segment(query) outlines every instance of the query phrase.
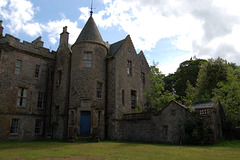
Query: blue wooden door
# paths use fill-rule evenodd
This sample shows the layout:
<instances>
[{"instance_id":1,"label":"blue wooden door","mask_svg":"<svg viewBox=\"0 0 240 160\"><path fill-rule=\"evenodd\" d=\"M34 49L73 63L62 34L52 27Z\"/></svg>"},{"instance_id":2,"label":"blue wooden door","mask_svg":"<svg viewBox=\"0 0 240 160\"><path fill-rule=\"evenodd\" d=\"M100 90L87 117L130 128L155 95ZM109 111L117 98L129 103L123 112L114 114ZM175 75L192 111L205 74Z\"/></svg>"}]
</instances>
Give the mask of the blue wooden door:
<instances>
[{"instance_id":1,"label":"blue wooden door","mask_svg":"<svg viewBox=\"0 0 240 160\"><path fill-rule=\"evenodd\" d=\"M80 127L80 136L81 136L85 137L90 136L91 126L91 112L89 111L81 111Z\"/></svg>"}]
</instances>

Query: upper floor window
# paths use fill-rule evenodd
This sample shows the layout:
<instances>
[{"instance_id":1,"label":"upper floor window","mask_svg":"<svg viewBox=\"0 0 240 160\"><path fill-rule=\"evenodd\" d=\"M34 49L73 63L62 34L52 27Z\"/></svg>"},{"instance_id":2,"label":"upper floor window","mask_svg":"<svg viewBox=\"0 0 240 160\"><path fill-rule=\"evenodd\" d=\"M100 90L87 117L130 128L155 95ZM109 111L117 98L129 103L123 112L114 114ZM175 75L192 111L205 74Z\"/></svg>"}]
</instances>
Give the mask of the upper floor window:
<instances>
[{"instance_id":1,"label":"upper floor window","mask_svg":"<svg viewBox=\"0 0 240 160\"><path fill-rule=\"evenodd\" d=\"M143 71L141 74L142 83L145 84L145 73Z\"/></svg>"},{"instance_id":2,"label":"upper floor window","mask_svg":"<svg viewBox=\"0 0 240 160\"><path fill-rule=\"evenodd\" d=\"M137 94L135 90L131 90L131 108L134 109L136 108L136 99L137 97L136 96Z\"/></svg>"},{"instance_id":3,"label":"upper floor window","mask_svg":"<svg viewBox=\"0 0 240 160\"><path fill-rule=\"evenodd\" d=\"M44 92L39 92L38 96L38 100L37 107L39 109L43 109L44 102L45 94Z\"/></svg>"},{"instance_id":4,"label":"upper floor window","mask_svg":"<svg viewBox=\"0 0 240 160\"><path fill-rule=\"evenodd\" d=\"M91 68L92 66L92 53L90 52L84 52L83 57L83 67L86 68Z\"/></svg>"},{"instance_id":5,"label":"upper floor window","mask_svg":"<svg viewBox=\"0 0 240 160\"><path fill-rule=\"evenodd\" d=\"M127 63L127 73L130 77L132 74L132 61L128 60Z\"/></svg>"},{"instance_id":6,"label":"upper floor window","mask_svg":"<svg viewBox=\"0 0 240 160\"><path fill-rule=\"evenodd\" d=\"M12 118L11 127L10 133L13 134L18 134L19 133L20 121L20 120L16 118Z\"/></svg>"},{"instance_id":7,"label":"upper floor window","mask_svg":"<svg viewBox=\"0 0 240 160\"><path fill-rule=\"evenodd\" d=\"M57 79L56 86L60 86L61 85L62 75L62 71L60 69L58 72Z\"/></svg>"},{"instance_id":8,"label":"upper floor window","mask_svg":"<svg viewBox=\"0 0 240 160\"><path fill-rule=\"evenodd\" d=\"M15 69L15 74L20 74L22 65L22 61L21 60L17 60L16 62Z\"/></svg>"},{"instance_id":9,"label":"upper floor window","mask_svg":"<svg viewBox=\"0 0 240 160\"><path fill-rule=\"evenodd\" d=\"M97 97L98 99L102 99L102 83L98 82L97 83Z\"/></svg>"},{"instance_id":10,"label":"upper floor window","mask_svg":"<svg viewBox=\"0 0 240 160\"><path fill-rule=\"evenodd\" d=\"M35 125L35 134L41 134L42 132L42 125L43 121L41 120L36 120Z\"/></svg>"},{"instance_id":11,"label":"upper floor window","mask_svg":"<svg viewBox=\"0 0 240 160\"><path fill-rule=\"evenodd\" d=\"M122 90L122 106L126 105L125 104L125 92L126 91Z\"/></svg>"},{"instance_id":12,"label":"upper floor window","mask_svg":"<svg viewBox=\"0 0 240 160\"><path fill-rule=\"evenodd\" d=\"M40 65L36 65L35 72L35 77L38 78L40 70Z\"/></svg>"},{"instance_id":13,"label":"upper floor window","mask_svg":"<svg viewBox=\"0 0 240 160\"><path fill-rule=\"evenodd\" d=\"M27 103L27 89L25 88L21 88L21 86L18 90L18 94L17 105L20 107L26 107Z\"/></svg>"}]
</instances>

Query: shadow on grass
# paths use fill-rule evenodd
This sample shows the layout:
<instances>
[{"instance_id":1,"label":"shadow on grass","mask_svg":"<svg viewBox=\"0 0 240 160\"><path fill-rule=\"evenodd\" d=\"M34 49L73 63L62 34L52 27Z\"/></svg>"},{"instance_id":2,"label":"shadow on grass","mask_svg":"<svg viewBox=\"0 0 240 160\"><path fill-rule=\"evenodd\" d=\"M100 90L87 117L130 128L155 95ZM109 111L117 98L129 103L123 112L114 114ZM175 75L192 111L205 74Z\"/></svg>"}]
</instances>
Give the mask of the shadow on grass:
<instances>
[{"instance_id":1,"label":"shadow on grass","mask_svg":"<svg viewBox=\"0 0 240 160\"><path fill-rule=\"evenodd\" d=\"M17 149L17 148L26 149L37 150L41 149L56 148L71 145L75 144L76 143L71 143L63 141L45 140L40 140L42 141L0 141L0 150Z\"/></svg>"}]
</instances>

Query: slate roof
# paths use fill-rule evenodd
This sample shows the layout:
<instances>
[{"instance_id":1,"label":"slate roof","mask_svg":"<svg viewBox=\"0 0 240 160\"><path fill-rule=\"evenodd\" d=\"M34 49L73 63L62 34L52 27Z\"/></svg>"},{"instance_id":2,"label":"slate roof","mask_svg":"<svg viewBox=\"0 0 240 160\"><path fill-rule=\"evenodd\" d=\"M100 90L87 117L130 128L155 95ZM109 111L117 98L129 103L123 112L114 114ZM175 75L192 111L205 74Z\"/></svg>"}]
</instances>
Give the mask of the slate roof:
<instances>
[{"instance_id":1,"label":"slate roof","mask_svg":"<svg viewBox=\"0 0 240 160\"><path fill-rule=\"evenodd\" d=\"M163 110L167 107L172 103L175 103L181 107L185 109L188 109L188 107L186 107L186 106L181 104L174 100L171 100L166 106L161 109Z\"/></svg>"},{"instance_id":2,"label":"slate roof","mask_svg":"<svg viewBox=\"0 0 240 160\"><path fill-rule=\"evenodd\" d=\"M110 45L109 54L110 56L114 56L119 49L123 43L125 39L122 40Z\"/></svg>"},{"instance_id":3,"label":"slate roof","mask_svg":"<svg viewBox=\"0 0 240 160\"><path fill-rule=\"evenodd\" d=\"M217 102L210 102L208 103L196 104L192 105L193 108L198 109L212 108L215 108L217 106Z\"/></svg>"},{"instance_id":4,"label":"slate roof","mask_svg":"<svg viewBox=\"0 0 240 160\"><path fill-rule=\"evenodd\" d=\"M80 34L75 43L82 42L94 42L99 43L105 45L105 44L98 29L94 20L91 15L84 27Z\"/></svg>"}]
</instances>

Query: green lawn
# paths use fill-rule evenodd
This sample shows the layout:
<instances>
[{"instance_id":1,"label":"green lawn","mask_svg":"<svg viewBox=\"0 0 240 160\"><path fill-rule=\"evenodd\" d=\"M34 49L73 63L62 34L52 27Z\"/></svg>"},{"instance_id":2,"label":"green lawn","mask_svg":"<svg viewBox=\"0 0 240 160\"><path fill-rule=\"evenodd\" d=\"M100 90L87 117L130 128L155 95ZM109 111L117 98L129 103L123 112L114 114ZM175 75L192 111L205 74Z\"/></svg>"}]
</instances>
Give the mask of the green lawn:
<instances>
[{"instance_id":1,"label":"green lawn","mask_svg":"<svg viewBox=\"0 0 240 160\"><path fill-rule=\"evenodd\" d=\"M240 160L240 141L222 142L215 145L209 146L178 146L174 145L154 144L142 143L120 142L115 142L105 141L97 143L82 143L48 142L0 142L0 159L42 159L46 158L48 159L60 157L64 158L71 157L71 159L94 159L123 160L127 159L132 160L145 160L149 159L166 160Z\"/></svg>"}]
</instances>

